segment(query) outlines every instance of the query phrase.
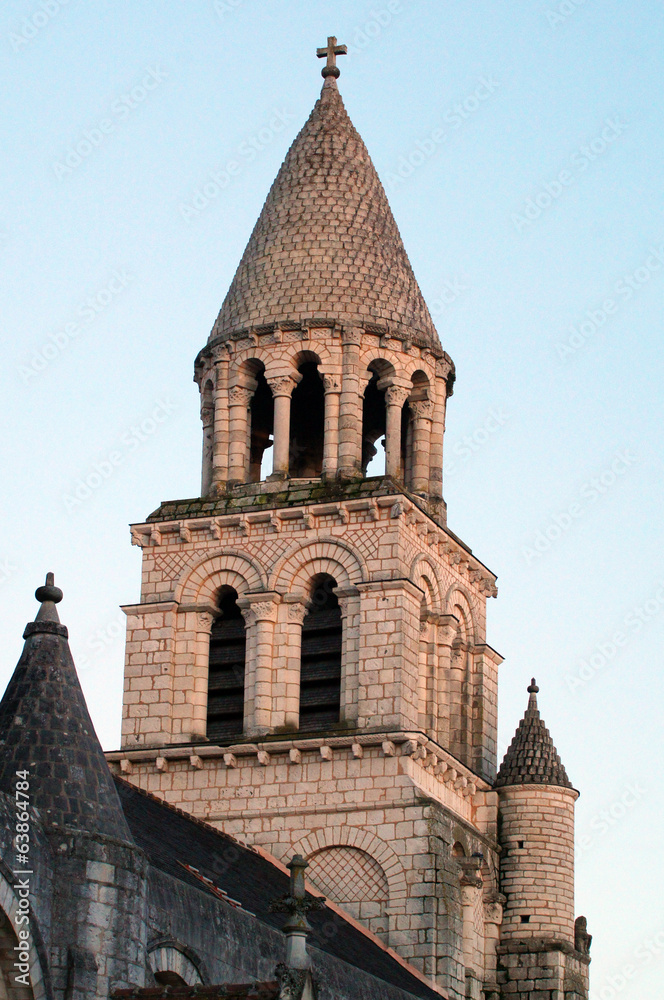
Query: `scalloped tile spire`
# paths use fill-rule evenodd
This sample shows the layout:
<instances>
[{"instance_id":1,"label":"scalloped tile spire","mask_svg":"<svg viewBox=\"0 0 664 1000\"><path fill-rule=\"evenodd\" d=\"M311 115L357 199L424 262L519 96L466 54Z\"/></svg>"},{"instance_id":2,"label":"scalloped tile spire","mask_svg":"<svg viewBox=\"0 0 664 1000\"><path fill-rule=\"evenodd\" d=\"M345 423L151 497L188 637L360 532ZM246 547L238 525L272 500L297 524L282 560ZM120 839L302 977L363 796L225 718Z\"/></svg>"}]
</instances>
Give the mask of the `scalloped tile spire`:
<instances>
[{"instance_id":1,"label":"scalloped tile spire","mask_svg":"<svg viewBox=\"0 0 664 1000\"><path fill-rule=\"evenodd\" d=\"M410 264L384 191L365 145L348 116L333 76L327 78L311 115L293 143L272 186L211 333L210 340L222 339L243 328L327 318L349 325L374 324L407 332L416 343L441 351L439 339Z\"/></svg>"},{"instance_id":2,"label":"scalloped tile spire","mask_svg":"<svg viewBox=\"0 0 664 1000\"><path fill-rule=\"evenodd\" d=\"M522 784L535 784L556 785L571 788L573 787L562 764L549 732L540 716L536 697L539 690L533 678L528 688L529 702L524 716L517 729L499 770L494 787Z\"/></svg>"}]
</instances>

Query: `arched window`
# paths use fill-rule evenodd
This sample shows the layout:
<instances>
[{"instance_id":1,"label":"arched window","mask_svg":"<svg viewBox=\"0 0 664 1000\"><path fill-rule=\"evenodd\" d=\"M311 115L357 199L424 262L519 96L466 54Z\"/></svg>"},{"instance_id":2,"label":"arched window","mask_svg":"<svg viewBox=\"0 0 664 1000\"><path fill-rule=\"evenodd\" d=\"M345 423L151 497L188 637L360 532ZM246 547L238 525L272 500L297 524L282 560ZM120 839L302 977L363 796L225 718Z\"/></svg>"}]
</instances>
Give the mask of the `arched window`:
<instances>
[{"instance_id":1,"label":"arched window","mask_svg":"<svg viewBox=\"0 0 664 1000\"><path fill-rule=\"evenodd\" d=\"M299 364L298 370L302 377L292 394L291 401L289 472L291 478L315 478L321 476L323 461L325 397L323 383L316 360L306 359Z\"/></svg>"},{"instance_id":2,"label":"arched window","mask_svg":"<svg viewBox=\"0 0 664 1000\"><path fill-rule=\"evenodd\" d=\"M250 403L250 418L251 422L250 439L249 482L262 482L272 471L272 457L274 414L274 402L272 393L265 378L264 366L260 361L248 362L251 366L251 373L256 382L256 387Z\"/></svg>"},{"instance_id":3,"label":"arched window","mask_svg":"<svg viewBox=\"0 0 664 1000\"><path fill-rule=\"evenodd\" d=\"M386 417L385 389L379 388L380 374L370 366L369 370L372 374L364 392L363 403L362 452L362 471L365 476L379 476L385 474L385 451ZM375 444L380 441L380 448Z\"/></svg>"},{"instance_id":4,"label":"arched window","mask_svg":"<svg viewBox=\"0 0 664 1000\"><path fill-rule=\"evenodd\" d=\"M210 641L207 720L207 735L210 740L224 741L241 735L243 730L245 654L246 643L244 619L237 605L237 593L232 587L222 587L218 597L219 616L211 627Z\"/></svg>"},{"instance_id":5,"label":"arched window","mask_svg":"<svg viewBox=\"0 0 664 1000\"><path fill-rule=\"evenodd\" d=\"M310 731L323 729L340 721L342 622L338 599L332 590L336 585L333 578L325 573L313 578L309 610L303 622L302 634L300 685L300 730Z\"/></svg>"}]
</instances>

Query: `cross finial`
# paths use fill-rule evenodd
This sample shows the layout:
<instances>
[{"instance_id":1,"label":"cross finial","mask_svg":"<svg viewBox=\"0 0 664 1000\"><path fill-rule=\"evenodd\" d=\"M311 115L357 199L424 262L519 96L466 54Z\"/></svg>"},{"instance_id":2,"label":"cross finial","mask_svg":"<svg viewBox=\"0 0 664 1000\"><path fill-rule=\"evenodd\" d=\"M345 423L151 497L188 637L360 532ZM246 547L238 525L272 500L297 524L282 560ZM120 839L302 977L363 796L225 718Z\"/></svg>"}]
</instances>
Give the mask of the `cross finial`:
<instances>
[{"instance_id":1,"label":"cross finial","mask_svg":"<svg viewBox=\"0 0 664 1000\"><path fill-rule=\"evenodd\" d=\"M347 45L337 45L337 38L334 36L328 36L326 47L317 48L317 58L323 58L327 57L327 62L320 73L325 78L330 76L336 79L340 76L340 71L336 64L336 55L347 54Z\"/></svg>"}]
</instances>

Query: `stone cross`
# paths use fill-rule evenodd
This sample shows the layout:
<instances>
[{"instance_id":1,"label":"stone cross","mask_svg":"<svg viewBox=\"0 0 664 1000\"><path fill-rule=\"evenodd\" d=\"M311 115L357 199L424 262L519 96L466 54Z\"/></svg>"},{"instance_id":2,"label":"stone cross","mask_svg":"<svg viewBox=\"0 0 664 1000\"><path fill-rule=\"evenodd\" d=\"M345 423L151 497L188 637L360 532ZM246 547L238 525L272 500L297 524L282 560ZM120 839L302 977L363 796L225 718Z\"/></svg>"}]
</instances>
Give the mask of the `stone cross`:
<instances>
[{"instance_id":1,"label":"stone cross","mask_svg":"<svg viewBox=\"0 0 664 1000\"><path fill-rule=\"evenodd\" d=\"M337 45L337 37L328 35L327 46L323 47L317 49L317 58L327 58L326 66L322 69L321 74L324 78L331 76L337 79L340 75L340 71L336 64L336 55L347 54L347 45Z\"/></svg>"}]
</instances>

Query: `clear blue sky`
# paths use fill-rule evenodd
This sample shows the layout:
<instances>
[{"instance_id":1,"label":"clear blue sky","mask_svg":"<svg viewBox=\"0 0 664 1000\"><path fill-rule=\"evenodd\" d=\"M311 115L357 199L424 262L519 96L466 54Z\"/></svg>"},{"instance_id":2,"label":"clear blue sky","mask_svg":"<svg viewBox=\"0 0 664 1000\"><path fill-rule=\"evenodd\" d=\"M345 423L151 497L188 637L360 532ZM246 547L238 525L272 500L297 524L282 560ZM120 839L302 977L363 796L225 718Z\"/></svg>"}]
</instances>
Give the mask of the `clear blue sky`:
<instances>
[{"instance_id":1,"label":"clear blue sky","mask_svg":"<svg viewBox=\"0 0 664 1000\"><path fill-rule=\"evenodd\" d=\"M318 95L321 80L314 50L331 32L350 46L339 83L348 109L383 179L413 267L459 377L448 411L445 490L451 526L499 576L500 595L490 606L489 641L505 656L500 691L501 753L524 710L531 673L539 680L541 710L580 797L577 812L577 904L593 934L593 1000L646 1000L658 996L664 974L664 917L662 913L662 647L664 615L662 552L661 329L664 264L662 81L663 11L654 0L475 2L272 0L86 0L12 0L0 13L4 154L0 163L0 254L3 283L2 447L4 530L0 546L2 684L20 655L22 628L36 611L32 593L49 569L66 592L62 610L95 724L106 748L119 745L124 623L117 606L138 599L140 552L130 546L127 523L141 520L164 499L193 496L199 487L201 438L193 370L279 163ZM76 486L114 453L117 463L81 503L74 503Z\"/></svg>"}]
</instances>

